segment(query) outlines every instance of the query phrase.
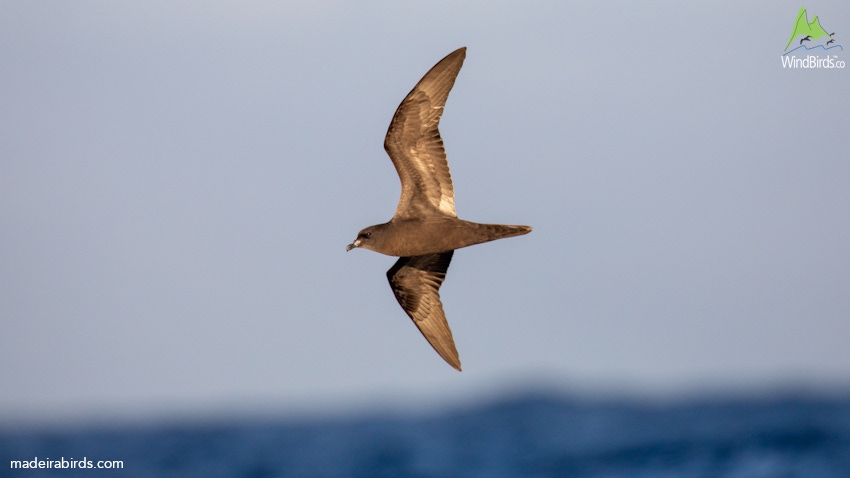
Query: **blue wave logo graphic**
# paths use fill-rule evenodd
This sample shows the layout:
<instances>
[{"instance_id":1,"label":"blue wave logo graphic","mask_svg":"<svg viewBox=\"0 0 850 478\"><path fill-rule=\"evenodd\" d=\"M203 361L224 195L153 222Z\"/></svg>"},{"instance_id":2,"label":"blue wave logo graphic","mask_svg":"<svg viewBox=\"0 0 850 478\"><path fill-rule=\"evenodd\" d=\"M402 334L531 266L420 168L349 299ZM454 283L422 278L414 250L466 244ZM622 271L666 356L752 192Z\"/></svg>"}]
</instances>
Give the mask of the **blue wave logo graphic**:
<instances>
[{"instance_id":1,"label":"blue wave logo graphic","mask_svg":"<svg viewBox=\"0 0 850 478\"><path fill-rule=\"evenodd\" d=\"M807 51L816 50L820 50L825 52L829 52L829 50L837 49L843 52L843 47L839 44L832 45L826 48L824 45L816 45L812 47L806 46L808 45L803 44L792 49L784 53L783 52L783 56L790 54L798 50L804 49Z\"/></svg>"}]
</instances>

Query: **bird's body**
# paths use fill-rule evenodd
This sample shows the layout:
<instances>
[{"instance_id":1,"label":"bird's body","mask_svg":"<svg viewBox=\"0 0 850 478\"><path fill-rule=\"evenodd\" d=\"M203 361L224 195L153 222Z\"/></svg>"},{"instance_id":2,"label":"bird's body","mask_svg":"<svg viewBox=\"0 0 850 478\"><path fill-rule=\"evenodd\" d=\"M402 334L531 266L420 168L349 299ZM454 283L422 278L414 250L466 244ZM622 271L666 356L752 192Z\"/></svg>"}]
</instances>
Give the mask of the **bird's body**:
<instances>
[{"instance_id":1,"label":"bird's body","mask_svg":"<svg viewBox=\"0 0 850 478\"><path fill-rule=\"evenodd\" d=\"M363 230L359 236L369 234L371 241L355 241L356 247L361 247L390 256L403 257L439 253L504 238L530 233L531 227L494 224L482 224L449 217L430 217L432 218L392 220L388 223L371 226Z\"/></svg>"},{"instance_id":2,"label":"bird's body","mask_svg":"<svg viewBox=\"0 0 850 478\"><path fill-rule=\"evenodd\" d=\"M529 233L532 227L495 224L481 224L459 219L455 211L453 186L444 148L438 127L446 100L464 60L466 47L453 51L439 62L421 79L396 110L386 136L384 146L394 165L401 181L401 196L395 214L389 222L362 229L347 250L359 247L400 258L387 274L390 285L399 303L432 346L451 365L460 371L460 362L438 293L455 250L476 244Z\"/></svg>"}]
</instances>

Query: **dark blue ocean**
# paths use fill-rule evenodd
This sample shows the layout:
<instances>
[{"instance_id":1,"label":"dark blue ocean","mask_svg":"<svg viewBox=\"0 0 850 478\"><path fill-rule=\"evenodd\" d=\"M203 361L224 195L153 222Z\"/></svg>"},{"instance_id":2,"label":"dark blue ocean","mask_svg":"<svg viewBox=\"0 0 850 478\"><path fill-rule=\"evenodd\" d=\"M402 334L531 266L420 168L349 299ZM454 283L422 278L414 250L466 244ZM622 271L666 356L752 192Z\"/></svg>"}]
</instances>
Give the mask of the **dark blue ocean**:
<instances>
[{"instance_id":1,"label":"dark blue ocean","mask_svg":"<svg viewBox=\"0 0 850 478\"><path fill-rule=\"evenodd\" d=\"M665 403L619 399L578 399L556 394L530 393L507 396L486 402L409 415L397 412L360 414L346 417L252 419L146 425L72 427L0 428L0 476L45 477L85 477L108 476L145 477L494 477L803 477L850 478L850 397L831 398L793 395L700 399ZM123 469L63 469L11 470L11 460L36 460L52 459L122 460Z\"/></svg>"}]
</instances>

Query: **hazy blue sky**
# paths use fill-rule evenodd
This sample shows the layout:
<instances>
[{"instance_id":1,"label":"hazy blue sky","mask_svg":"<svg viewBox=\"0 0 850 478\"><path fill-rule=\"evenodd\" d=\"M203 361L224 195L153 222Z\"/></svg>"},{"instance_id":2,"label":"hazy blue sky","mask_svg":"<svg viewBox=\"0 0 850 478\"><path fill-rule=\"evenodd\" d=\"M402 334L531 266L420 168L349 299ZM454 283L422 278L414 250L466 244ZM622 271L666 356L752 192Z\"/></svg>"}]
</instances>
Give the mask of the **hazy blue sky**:
<instances>
[{"instance_id":1,"label":"hazy blue sky","mask_svg":"<svg viewBox=\"0 0 850 478\"><path fill-rule=\"evenodd\" d=\"M67 416L213 409L445 401L540 377L562 386L618 389L643 393L806 382L818 386L850 383L850 70L783 70L780 59L801 3L788 1L683 3L679 2L342 2L4 2L0 14L0 415ZM381 143L396 105L434 63L461 45L469 52L440 123L454 179L458 215L468 220L533 225L533 234L457 251L441 293L465 370L457 374L431 349L395 301L384 275L395 259L363 250L344 252L360 228L390 219L398 201L399 181ZM850 62L850 2L820 1L804 4L845 47L836 57Z\"/></svg>"}]
</instances>

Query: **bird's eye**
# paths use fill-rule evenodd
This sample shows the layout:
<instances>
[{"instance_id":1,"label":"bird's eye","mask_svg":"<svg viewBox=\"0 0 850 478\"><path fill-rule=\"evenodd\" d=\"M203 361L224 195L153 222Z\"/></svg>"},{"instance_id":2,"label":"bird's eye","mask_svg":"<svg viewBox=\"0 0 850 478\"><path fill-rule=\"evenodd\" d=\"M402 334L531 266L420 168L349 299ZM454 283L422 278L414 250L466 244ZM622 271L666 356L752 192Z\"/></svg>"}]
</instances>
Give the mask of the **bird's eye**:
<instances>
[{"instance_id":1,"label":"bird's eye","mask_svg":"<svg viewBox=\"0 0 850 478\"><path fill-rule=\"evenodd\" d=\"M372 233L370 232L368 232L363 235L367 238L370 238Z\"/></svg>"}]
</instances>

